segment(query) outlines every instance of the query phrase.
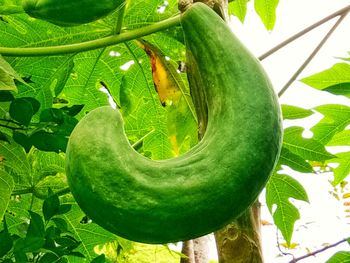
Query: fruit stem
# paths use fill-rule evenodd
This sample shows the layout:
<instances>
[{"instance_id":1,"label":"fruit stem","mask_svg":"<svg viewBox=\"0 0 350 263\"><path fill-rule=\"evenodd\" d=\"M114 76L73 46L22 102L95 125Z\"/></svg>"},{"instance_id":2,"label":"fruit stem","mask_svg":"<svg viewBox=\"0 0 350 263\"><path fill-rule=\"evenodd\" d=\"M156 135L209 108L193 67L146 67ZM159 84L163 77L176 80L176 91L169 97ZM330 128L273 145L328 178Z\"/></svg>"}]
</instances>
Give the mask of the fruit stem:
<instances>
[{"instance_id":1,"label":"fruit stem","mask_svg":"<svg viewBox=\"0 0 350 263\"><path fill-rule=\"evenodd\" d=\"M154 24L122 33L117 35L108 36L103 38L98 39L84 42L65 45L42 47L24 48L18 47L14 48L8 47L0 47L0 54L4 56L26 57L41 56L46 56L61 55L92 50L109 46L124 42L145 36L160 31L165 30L172 27L180 24L180 15L178 15L173 17L163 20Z\"/></svg>"}]
</instances>

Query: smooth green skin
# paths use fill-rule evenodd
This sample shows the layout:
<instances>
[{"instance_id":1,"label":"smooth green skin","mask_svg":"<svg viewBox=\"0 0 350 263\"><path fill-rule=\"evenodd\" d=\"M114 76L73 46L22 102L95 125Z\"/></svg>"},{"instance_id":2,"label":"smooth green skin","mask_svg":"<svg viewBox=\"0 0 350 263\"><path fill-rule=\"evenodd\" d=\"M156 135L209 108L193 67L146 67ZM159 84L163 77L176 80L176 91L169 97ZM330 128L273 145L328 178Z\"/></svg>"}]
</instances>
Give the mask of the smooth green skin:
<instances>
[{"instance_id":1,"label":"smooth green skin","mask_svg":"<svg viewBox=\"0 0 350 263\"><path fill-rule=\"evenodd\" d=\"M278 157L280 151L282 134L280 108L275 94L268 79L259 63L231 32L219 16L205 5L198 3L189 8L183 15L182 23L188 47L197 63L203 82L208 105L208 121L207 130L202 140L188 152L176 158L165 160L151 160L137 153L130 145L124 131L122 116L119 111L106 106L95 109L86 115L75 128L68 143L66 168L69 184L73 195L82 209L95 223L120 236L130 240L147 243L166 243L195 238L219 229L238 216L254 202L266 183Z\"/></svg>"},{"instance_id":2,"label":"smooth green skin","mask_svg":"<svg viewBox=\"0 0 350 263\"><path fill-rule=\"evenodd\" d=\"M62 26L74 26L95 21L107 15L125 3L125 0L24 0L22 3L22 7L29 16L50 22Z\"/></svg>"}]
</instances>

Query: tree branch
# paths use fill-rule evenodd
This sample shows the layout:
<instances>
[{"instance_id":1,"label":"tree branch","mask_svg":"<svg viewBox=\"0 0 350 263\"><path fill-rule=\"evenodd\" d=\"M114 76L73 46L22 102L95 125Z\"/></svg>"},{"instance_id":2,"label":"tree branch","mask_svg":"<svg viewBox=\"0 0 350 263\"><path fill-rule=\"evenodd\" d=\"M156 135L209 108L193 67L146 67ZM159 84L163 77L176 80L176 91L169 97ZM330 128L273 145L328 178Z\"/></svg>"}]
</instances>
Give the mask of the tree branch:
<instances>
[{"instance_id":1,"label":"tree branch","mask_svg":"<svg viewBox=\"0 0 350 263\"><path fill-rule=\"evenodd\" d=\"M260 57L259 55L259 60L262 60L266 58L279 50L290 43L309 32L314 29L334 18L338 16L344 15L350 11L350 5L349 5L324 18L308 27L299 32L292 36L287 39L262 55Z\"/></svg>"},{"instance_id":2,"label":"tree branch","mask_svg":"<svg viewBox=\"0 0 350 263\"><path fill-rule=\"evenodd\" d=\"M300 67L294 74L290 79L279 92L278 95L280 98L289 87L296 79L311 61L316 55L330 37L335 30L347 15L350 8L348 8L347 12L346 12L340 16L340 17L330 30L317 46L307 59L304 62Z\"/></svg>"},{"instance_id":3,"label":"tree branch","mask_svg":"<svg viewBox=\"0 0 350 263\"><path fill-rule=\"evenodd\" d=\"M92 50L109 46L117 44L142 37L160 31L165 30L172 27L180 24L180 15L179 15L163 20L157 23L153 24L140 28L129 31L116 35L109 36L102 38L94 40L84 42L65 45L54 46L44 47L32 47L22 48L0 47L0 54L4 56L26 57L33 56L49 56L80 52Z\"/></svg>"},{"instance_id":4,"label":"tree branch","mask_svg":"<svg viewBox=\"0 0 350 263\"><path fill-rule=\"evenodd\" d=\"M345 238L335 243L324 247L324 248L317 250L313 252L311 252L303 256L296 258L295 258L288 263L295 263L303 259L313 256L317 255L317 254L325 251L329 249L337 246L343 243L348 241L349 238Z\"/></svg>"}]
</instances>

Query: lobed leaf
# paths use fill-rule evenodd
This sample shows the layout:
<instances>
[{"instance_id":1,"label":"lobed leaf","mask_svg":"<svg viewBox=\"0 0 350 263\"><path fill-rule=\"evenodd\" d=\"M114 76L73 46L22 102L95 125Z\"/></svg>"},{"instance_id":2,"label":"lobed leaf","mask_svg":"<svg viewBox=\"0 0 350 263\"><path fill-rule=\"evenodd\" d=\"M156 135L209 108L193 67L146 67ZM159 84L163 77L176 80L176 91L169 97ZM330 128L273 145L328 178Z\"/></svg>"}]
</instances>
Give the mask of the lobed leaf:
<instances>
[{"instance_id":1,"label":"lobed leaf","mask_svg":"<svg viewBox=\"0 0 350 263\"><path fill-rule=\"evenodd\" d=\"M284 133L284 137L283 146L290 151L295 154L309 161L323 161L331 159L335 157L335 156L326 151L324 145L317 141L313 139L307 138L302 137L303 128L294 126L285 129Z\"/></svg>"},{"instance_id":2,"label":"lobed leaf","mask_svg":"<svg viewBox=\"0 0 350 263\"><path fill-rule=\"evenodd\" d=\"M266 189L266 202L269 210L273 217L274 222L282 234L287 243L290 244L293 232L295 222L300 218L300 214L298 210L290 201L290 198L303 201L308 202L308 197L306 192L302 185L297 181L291 177L287 175L274 173L268 182Z\"/></svg>"},{"instance_id":3,"label":"lobed leaf","mask_svg":"<svg viewBox=\"0 0 350 263\"><path fill-rule=\"evenodd\" d=\"M350 173L350 152L342 152L344 153L339 153L337 154L337 158L329 160L328 163L338 163L338 165L337 167L332 169L334 175L334 179L332 183L335 186L342 182Z\"/></svg>"},{"instance_id":4,"label":"lobed leaf","mask_svg":"<svg viewBox=\"0 0 350 263\"><path fill-rule=\"evenodd\" d=\"M291 169L304 173L309 173L313 172L313 167L303 158L291 152L291 151L284 147L282 147L281 153L278 161L280 165L286 165L290 167Z\"/></svg>"},{"instance_id":5,"label":"lobed leaf","mask_svg":"<svg viewBox=\"0 0 350 263\"><path fill-rule=\"evenodd\" d=\"M350 123L350 107L345 105L335 104L327 104L323 105L313 108L317 111L324 115L323 119L320 121L313 127L311 129L314 135L313 138L323 144L327 144L332 138L335 134L339 132L344 130Z\"/></svg>"}]
</instances>

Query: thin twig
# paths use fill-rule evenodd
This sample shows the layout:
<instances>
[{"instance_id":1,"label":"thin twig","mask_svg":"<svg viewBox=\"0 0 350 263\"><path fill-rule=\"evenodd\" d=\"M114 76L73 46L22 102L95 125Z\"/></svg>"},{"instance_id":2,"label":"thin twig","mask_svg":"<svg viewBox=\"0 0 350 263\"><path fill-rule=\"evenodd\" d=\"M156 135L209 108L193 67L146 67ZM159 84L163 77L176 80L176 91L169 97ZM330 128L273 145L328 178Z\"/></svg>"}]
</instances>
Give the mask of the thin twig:
<instances>
[{"instance_id":1,"label":"thin twig","mask_svg":"<svg viewBox=\"0 0 350 263\"><path fill-rule=\"evenodd\" d=\"M333 244L323 247L323 248L307 254L297 258L295 258L288 263L295 263L306 258L317 255L317 254L325 251L329 249L337 246L343 243L348 241L349 238L345 238Z\"/></svg>"},{"instance_id":2,"label":"thin twig","mask_svg":"<svg viewBox=\"0 0 350 263\"><path fill-rule=\"evenodd\" d=\"M343 20L346 16L349 13L347 12L340 16L340 17L334 25L310 55L304 62L300 67L289 80L279 92L278 95L280 98L289 87L297 78L306 67L311 61L323 46L325 43L330 37L335 30Z\"/></svg>"},{"instance_id":3,"label":"thin twig","mask_svg":"<svg viewBox=\"0 0 350 263\"><path fill-rule=\"evenodd\" d=\"M263 54L264 55L259 56L259 60L262 60L266 58L280 49L289 44L300 37L314 29L334 18L338 16L344 15L350 11L350 5L349 5L322 19L308 27L297 33L271 49Z\"/></svg>"}]
</instances>

